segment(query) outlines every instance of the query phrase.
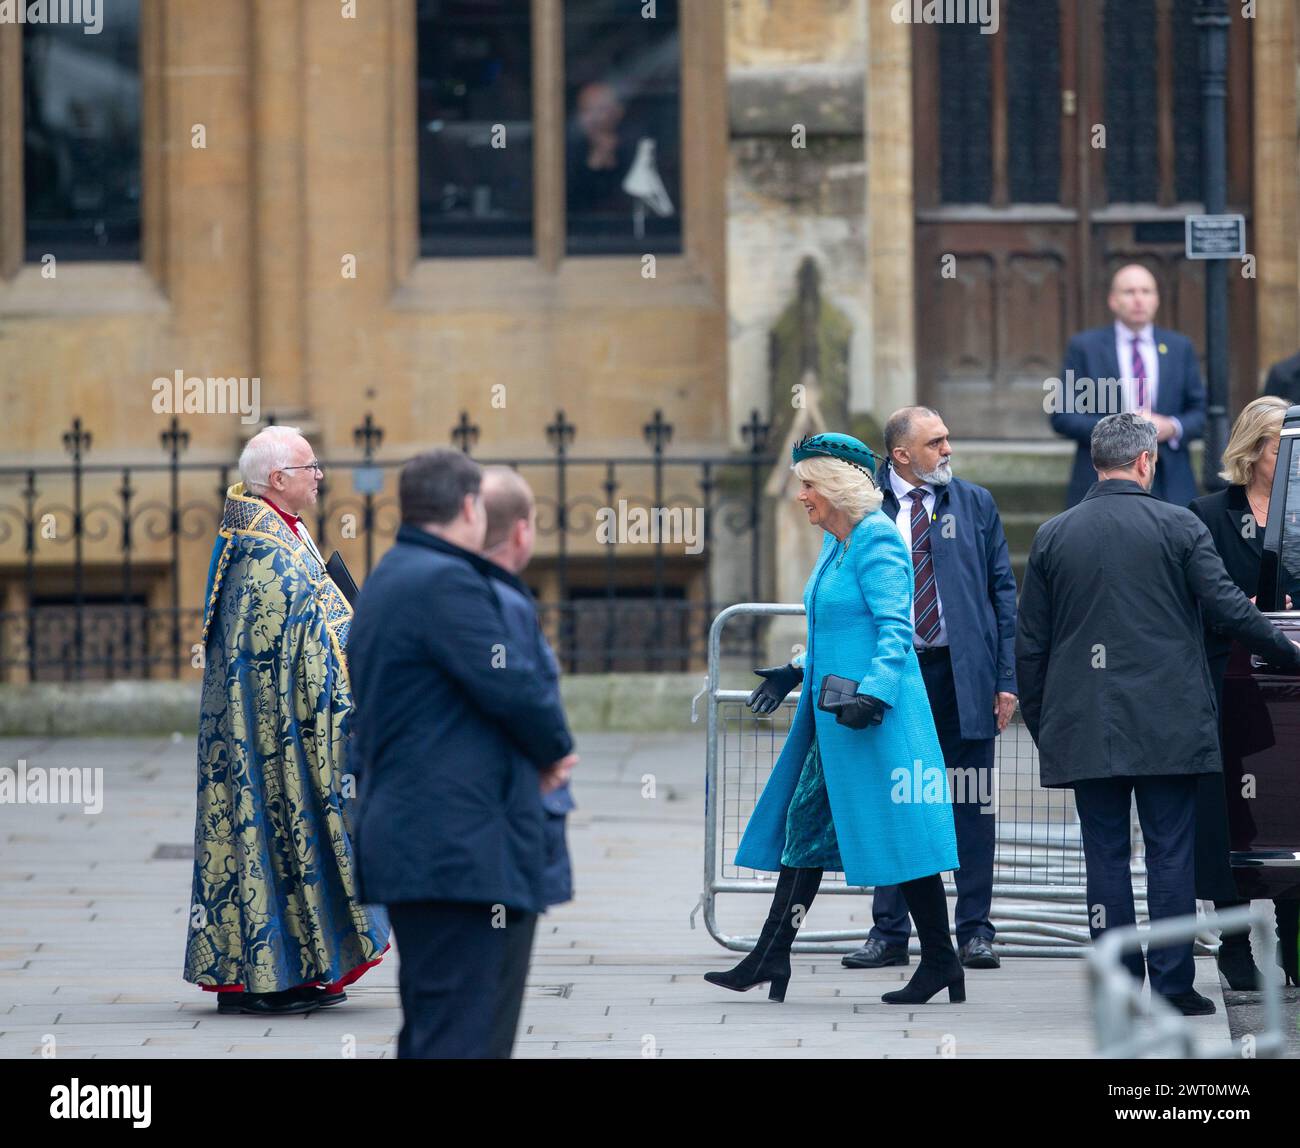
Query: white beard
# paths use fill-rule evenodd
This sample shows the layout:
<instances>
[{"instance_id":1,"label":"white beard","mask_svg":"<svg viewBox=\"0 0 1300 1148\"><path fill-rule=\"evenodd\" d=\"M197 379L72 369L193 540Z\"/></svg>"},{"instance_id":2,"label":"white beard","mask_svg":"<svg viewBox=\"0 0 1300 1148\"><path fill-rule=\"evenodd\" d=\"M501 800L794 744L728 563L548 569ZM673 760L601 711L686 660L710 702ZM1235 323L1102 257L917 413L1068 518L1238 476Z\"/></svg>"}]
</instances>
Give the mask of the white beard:
<instances>
[{"instance_id":1,"label":"white beard","mask_svg":"<svg viewBox=\"0 0 1300 1148\"><path fill-rule=\"evenodd\" d=\"M923 482L938 486L947 486L953 478L950 462L943 462L932 472L924 472L914 468L917 478Z\"/></svg>"}]
</instances>

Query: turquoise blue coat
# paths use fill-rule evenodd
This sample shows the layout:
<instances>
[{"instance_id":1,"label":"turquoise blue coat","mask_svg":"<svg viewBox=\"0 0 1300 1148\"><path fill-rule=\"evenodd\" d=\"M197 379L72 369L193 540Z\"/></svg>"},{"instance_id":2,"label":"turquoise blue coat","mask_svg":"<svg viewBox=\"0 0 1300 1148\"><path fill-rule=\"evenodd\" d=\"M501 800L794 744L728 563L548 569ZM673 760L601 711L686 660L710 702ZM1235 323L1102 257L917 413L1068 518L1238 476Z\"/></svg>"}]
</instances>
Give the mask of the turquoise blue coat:
<instances>
[{"instance_id":1,"label":"turquoise blue coat","mask_svg":"<svg viewBox=\"0 0 1300 1148\"><path fill-rule=\"evenodd\" d=\"M736 866L778 872L785 839L787 811L815 728L839 847L849 885L889 885L957 868L958 860L948 781L921 671L914 650L910 615L913 581L911 557L896 527L886 515L877 510L862 518L843 545L829 531L804 593L808 630L803 689L786 742L752 815L735 858ZM859 692L879 698L889 706L880 725L857 731L838 724L832 714L816 709L815 701L826 673L860 681Z\"/></svg>"}]
</instances>

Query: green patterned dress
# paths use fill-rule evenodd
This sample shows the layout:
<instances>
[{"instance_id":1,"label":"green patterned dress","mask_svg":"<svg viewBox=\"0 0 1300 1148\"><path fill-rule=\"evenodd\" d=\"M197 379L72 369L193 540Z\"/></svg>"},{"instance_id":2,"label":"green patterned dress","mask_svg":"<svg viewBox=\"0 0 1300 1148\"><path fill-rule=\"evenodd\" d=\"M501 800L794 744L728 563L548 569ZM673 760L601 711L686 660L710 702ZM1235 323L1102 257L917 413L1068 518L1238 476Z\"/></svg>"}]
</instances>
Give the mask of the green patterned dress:
<instances>
[{"instance_id":1,"label":"green patterned dress","mask_svg":"<svg viewBox=\"0 0 1300 1148\"><path fill-rule=\"evenodd\" d=\"M817 741L815 735L805 756L797 785L788 808L784 849L781 859L782 865L793 868L817 868L842 873L843 867Z\"/></svg>"}]
</instances>

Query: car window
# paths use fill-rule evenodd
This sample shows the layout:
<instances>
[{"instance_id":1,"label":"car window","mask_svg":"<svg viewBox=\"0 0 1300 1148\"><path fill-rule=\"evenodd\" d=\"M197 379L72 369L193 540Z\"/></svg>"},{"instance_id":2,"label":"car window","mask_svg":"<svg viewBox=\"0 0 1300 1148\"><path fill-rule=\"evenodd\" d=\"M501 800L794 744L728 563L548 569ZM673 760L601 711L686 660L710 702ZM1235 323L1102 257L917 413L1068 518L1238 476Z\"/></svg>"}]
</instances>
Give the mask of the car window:
<instances>
[{"instance_id":1,"label":"car window","mask_svg":"<svg viewBox=\"0 0 1300 1148\"><path fill-rule=\"evenodd\" d=\"M1300 603L1300 446L1293 445L1289 457L1286 491L1286 499L1283 512L1280 552L1280 588L1296 603Z\"/></svg>"}]
</instances>

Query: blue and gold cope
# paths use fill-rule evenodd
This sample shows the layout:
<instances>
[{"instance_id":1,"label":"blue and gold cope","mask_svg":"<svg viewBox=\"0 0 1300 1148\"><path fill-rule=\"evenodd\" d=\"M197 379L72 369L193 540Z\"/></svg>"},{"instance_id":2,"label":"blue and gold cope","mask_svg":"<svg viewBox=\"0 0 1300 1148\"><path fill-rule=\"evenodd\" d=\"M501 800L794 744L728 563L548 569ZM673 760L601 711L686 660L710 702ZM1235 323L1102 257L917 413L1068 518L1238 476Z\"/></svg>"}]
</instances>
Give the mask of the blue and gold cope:
<instances>
[{"instance_id":1,"label":"blue and gold cope","mask_svg":"<svg viewBox=\"0 0 1300 1148\"><path fill-rule=\"evenodd\" d=\"M336 983L378 958L388 942L386 914L358 905L349 817L343 789L345 746L353 703L344 650L353 611L318 559L270 505L235 485L229 489L209 571L203 619L205 662L198 743L198 786L194 876L183 978L195 984L273 993L309 982Z\"/></svg>"}]
</instances>

